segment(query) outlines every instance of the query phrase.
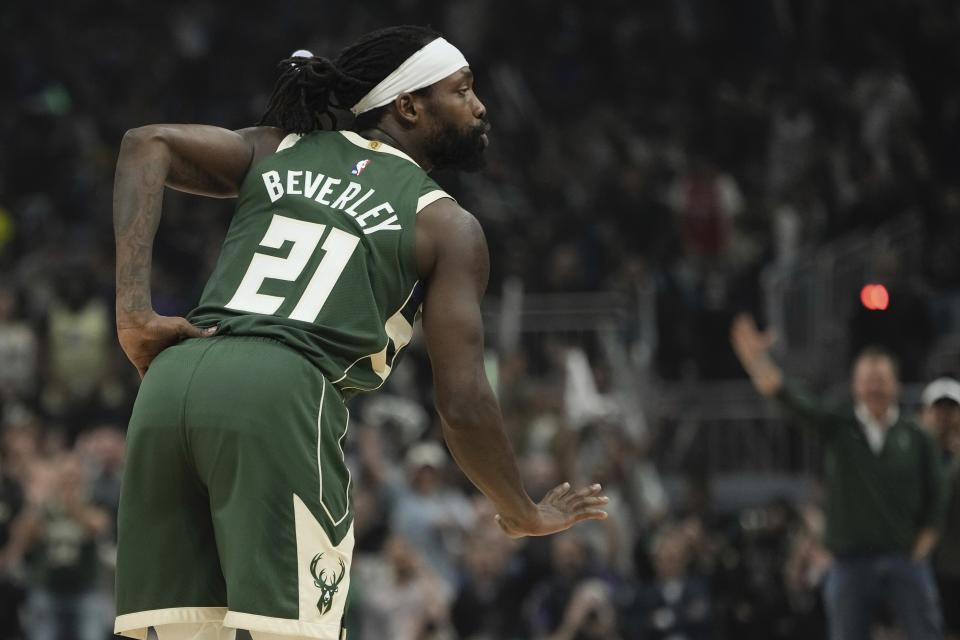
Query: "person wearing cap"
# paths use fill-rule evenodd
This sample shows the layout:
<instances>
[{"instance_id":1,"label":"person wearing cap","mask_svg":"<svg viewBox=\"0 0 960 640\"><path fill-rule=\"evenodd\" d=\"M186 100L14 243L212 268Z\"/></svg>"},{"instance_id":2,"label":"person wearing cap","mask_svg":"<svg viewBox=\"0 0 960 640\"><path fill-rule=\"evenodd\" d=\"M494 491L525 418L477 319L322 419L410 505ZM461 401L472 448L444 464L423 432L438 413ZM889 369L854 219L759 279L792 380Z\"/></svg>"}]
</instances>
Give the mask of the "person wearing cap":
<instances>
[{"instance_id":1,"label":"person wearing cap","mask_svg":"<svg viewBox=\"0 0 960 640\"><path fill-rule=\"evenodd\" d=\"M563 483L535 503L525 491L485 369L481 304L489 274L489 256L481 224L427 175L436 168L471 170L481 168L490 130L485 107L474 90L474 75L462 52L431 29L404 25L366 34L331 59L303 51L281 62L279 76L259 126L237 131L202 125L153 125L129 130L121 143L114 188L117 329L120 345L143 378L128 429L128 453L118 517L116 633L143 640L153 626L161 640L227 640L243 628L256 640L284 637L343 640L354 538L349 474L343 452L349 429L348 397L380 388L398 363L419 316L433 369L436 401L446 443L464 474L496 505L498 523L508 536L549 535L583 520L606 518L598 484L576 490ZM239 198L218 262L196 307L186 318L160 316L151 301L151 254L165 187L216 198Z\"/></svg>"},{"instance_id":2,"label":"person wearing cap","mask_svg":"<svg viewBox=\"0 0 960 640\"><path fill-rule=\"evenodd\" d=\"M960 382L953 378L943 377L932 381L923 391L921 421L939 444L945 460L948 501L939 543L933 555L933 566L943 607L945 632L951 640L960 639Z\"/></svg>"},{"instance_id":3,"label":"person wearing cap","mask_svg":"<svg viewBox=\"0 0 960 640\"><path fill-rule=\"evenodd\" d=\"M465 495L449 486L445 479L449 457L440 444L430 441L414 444L404 458L406 478L391 482L386 491L392 491L390 522L390 530L405 539L446 583L452 590L457 580L457 551L462 545L466 534L474 523L474 509Z\"/></svg>"},{"instance_id":4,"label":"person wearing cap","mask_svg":"<svg viewBox=\"0 0 960 640\"><path fill-rule=\"evenodd\" d=\"M731 330L732 347L757 390L766 397L775 398L787 414L819 433L824 447L827 527L824 541L834 559L823 588L830 640L870 640L880 603L886 603L908 640L941 640L942 618L936 587L929 561L943 519L944 493L940 455L934 442L919 426L899 411L900 389L895 360L886 352L875 347L862 350L855 360L852 373L853 408L831 409L787 381L769 353L773 335L758 330L752 317L743 315L736 317Z\"/></svg>"}]
</instances>

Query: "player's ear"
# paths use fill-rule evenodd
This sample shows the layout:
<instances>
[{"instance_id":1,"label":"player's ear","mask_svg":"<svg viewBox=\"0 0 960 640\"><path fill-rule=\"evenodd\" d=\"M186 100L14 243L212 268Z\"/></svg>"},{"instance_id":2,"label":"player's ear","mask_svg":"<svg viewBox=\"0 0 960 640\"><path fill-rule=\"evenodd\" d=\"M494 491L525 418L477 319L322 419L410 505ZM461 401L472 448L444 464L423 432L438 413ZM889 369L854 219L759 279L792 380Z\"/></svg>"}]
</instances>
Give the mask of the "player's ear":
<instances>
[{"instance_id":1,"label":"player's ear","mask_svg":"<svg viewBox=\"0 0 960 640\"><path fill-rule=\"evenodd\" d=\"M394 104L399 121L406 126L413 126L418 122L421 112L421 105L417 104L415 97L409 93L402 93L394 99Z\"/></svg>"}]
</instances>

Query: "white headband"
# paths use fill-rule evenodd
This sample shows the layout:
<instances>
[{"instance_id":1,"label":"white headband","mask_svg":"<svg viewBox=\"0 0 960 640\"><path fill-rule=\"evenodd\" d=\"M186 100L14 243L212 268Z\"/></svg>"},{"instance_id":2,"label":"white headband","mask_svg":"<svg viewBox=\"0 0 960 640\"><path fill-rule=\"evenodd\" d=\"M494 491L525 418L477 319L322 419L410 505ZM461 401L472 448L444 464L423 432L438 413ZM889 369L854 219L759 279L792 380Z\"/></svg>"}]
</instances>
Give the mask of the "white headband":
<instances>
[{"instance_id":1,"label":"white headband","mask_svg":"<svg viewBox=\"0 0 960 640\"><path fill-rule=\"evenodd\" d=\"M432 85L462 68L469 66L464 56L458 49L443 38L437 38L412 55L395 70L372 89L350 109L353 114L357 115L388 104L401 94L411 92Z\"/></svg>"}]
</instances>

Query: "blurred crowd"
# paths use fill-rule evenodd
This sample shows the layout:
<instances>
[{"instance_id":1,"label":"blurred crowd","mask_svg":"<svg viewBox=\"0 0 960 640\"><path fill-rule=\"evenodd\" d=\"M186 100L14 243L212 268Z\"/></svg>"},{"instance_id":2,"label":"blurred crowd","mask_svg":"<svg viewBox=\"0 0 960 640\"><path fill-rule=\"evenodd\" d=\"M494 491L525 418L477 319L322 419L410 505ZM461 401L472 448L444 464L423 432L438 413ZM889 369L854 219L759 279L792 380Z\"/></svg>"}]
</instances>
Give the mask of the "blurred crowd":
<instances>
[{"instance_id":1,"label":"blurred crowd","mask_svg":"<svg viewBox=\"0 0 960 640\"><path fill-rule=\"evenodd\" d=\"M443 447L437 420L406 392L427 355L417 346L386 391L357 405L346 455L352 476L356 543L347 624L352 636L364 640L685 640L761 639L808 640L827 637L821 590L833 559L824 546L823 498L817 490L798 501L783 496L742 510L724 511L713 502L709 479L692 474L671 501L651 490L660 480L643 472L645 453L616 420L598 418L574 425L564 404L564 389L557 381L505 379L501 390L526 486L535 498L565 479L581 484L598 480L610 498L610 517L555 536L514 541L504 536L495 522L491 504L470 487ZM0 639L109 639L116 516L125 454L122 424L95 424L80 430L71 446L64 431L32 414L12 412L5 417L0 466ZM960 404L946 402L922 416L946 454L956 504L960 478ZM952 544L935 566L945 571L942 606L954 618L960 575L956 534L960 509L952 506ZM520 416L506 389L528 395L527 414ZM878 638L904 640L893 631L878 629Z\"/></svg>"},{"instance_id":2,"label":"blurred crowd","mask_svg":"<svg viewBox=\"0 0 960 640\"><path fill-rule=\"evenodd\" d=\"M653 369L660 379L742 377L726 339L735 310L761 307L759 275L763 268L788 267L807 249L905 215L917 217L924 228L924 257L911 305L910 347L918 363L937 334L958 330L960 315L927 313L931 300L960 300L960 87L960 7L949 0L832 3L826 0L609 2L469 0L400 0L375 10L361 3L218 4L208 0L145 3L132 0L41 1L0 5L0 290L0 637L18 638L17 611L35 639L54 639L58 619L86 640L107 635L113 525L126 422L137 387L136 373L116 346L113 323L112 175L119 141L128 128L162 121L203 122L237 129L257 122L272 87L276 62L302 46L328 56L368 29L404 22L432 24L465 51L494 126L488 168L480 174L436 176L484 224L493 257L491 291L514 275L532 292L655 290L658 340ZM361 638L607 638L823 638L818 587L830 560L820 543L823 517L816 494L803 503L782 500L737 512L717 512L706 479L692 472L681 500L668 500L642 462L650 450L615 419L566 424L564 369L543 345L522 344L500 358L500 398L533 493L565 478L603 481L616 517L559 537L515 544L498 533L486 502L475 497L438 444L425 354L415 347L383 397L360 400L351 445L357 519L356 596L350 622ZM154 259L154 304L159 313L184 314L195 303L220 247L232 205L168 192Z\"/></svg>"},{"instance_id":3,"label":"blurred crowd","mask_svg":"<svg viewBox=\"0 0 960 640\"><path fill-rule=\"evenodd\" d=\"M127 128L153 122L205 122L233 128L249 126L259 119L275 79L277 62L299 46L330 56L359 34L382 25L409 22L432 24L462 48L473 66L494 128L487 171L469 176L438 175L440 181L483 220L494 259L491 292L514 274L532 291L629 290L646 283L658 292L658 374L672 380L689 372L720 379L738 373L732 354L715 350L717 331L737 308L759 306L758 272L766 265L788 266L810 246L908 214L921 220L926 237L922 275L921 305L960 298L960 230L960 91L950 79L960 73L960 15L950 0L831 3L826 0L729 1L720 6L697 0L604 3L602 8L571 1L403 0L372 8L348 3L324 8L299 0L268 10L241 3L225 11L209 0L144 4L126 0L83 0L66 4L45 0L0 7L4 27L0 127L0 263L8 280L28 293L26 314L43 316L63 275L89 272L94 295L109 301L112 279L110 213L113 168L120 139ZM161 311L184 312L195 302L222 239L230 204L170 194L157 246L155 301ZM932 335L958 325L956 304L917 330L921 349L930 347Z\"/></svg>"}]
</instances>

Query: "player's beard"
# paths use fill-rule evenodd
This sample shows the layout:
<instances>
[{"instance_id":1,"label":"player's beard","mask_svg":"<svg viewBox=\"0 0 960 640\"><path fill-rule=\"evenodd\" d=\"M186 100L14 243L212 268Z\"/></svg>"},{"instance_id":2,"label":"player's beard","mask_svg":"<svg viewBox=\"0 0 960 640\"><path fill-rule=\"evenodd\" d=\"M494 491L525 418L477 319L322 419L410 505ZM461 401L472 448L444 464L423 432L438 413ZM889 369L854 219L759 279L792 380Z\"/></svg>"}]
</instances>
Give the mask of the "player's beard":
<instances>
[{"instance_id":1,"label":"player's beard","mask_svg":"<svg viewBox=\"0 0 960 640\"><path fill-rule=\"evenodd\" d=\"M465 171L476 171L483 168L486 164L484 153L486 145L482 136L490 130L490 124L484 120L481 124L463 129L459 129L452 124L448 124L434 131L427 139L427 155L435 169L451 169Z\"/></svg>"}]
</instances>

